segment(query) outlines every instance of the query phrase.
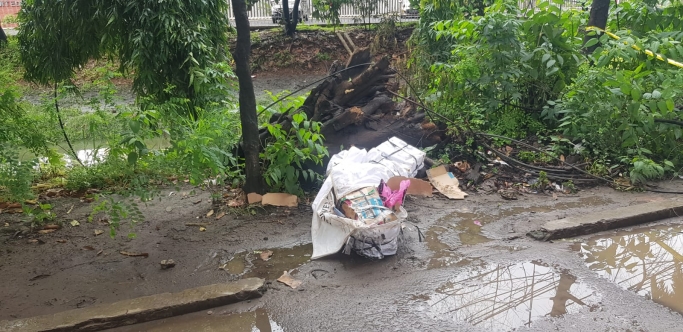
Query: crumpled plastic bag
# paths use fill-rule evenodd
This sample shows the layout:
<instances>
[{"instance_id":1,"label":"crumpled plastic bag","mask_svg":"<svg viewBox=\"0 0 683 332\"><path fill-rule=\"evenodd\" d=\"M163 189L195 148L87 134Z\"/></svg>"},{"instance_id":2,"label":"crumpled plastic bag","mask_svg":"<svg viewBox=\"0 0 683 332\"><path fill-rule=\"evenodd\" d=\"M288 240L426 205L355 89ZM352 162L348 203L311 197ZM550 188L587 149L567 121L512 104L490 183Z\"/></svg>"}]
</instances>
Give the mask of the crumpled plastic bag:
<instances>
[{"instance_id":1,"label":"crumpled plastic bag","mask_svg":"<svg viewBox=\"0 0 683 332\"><path fill-rule=\"evenodd\" d=\"M410 180L404 180L400 182L399 189L396 191L392 191L392 189L382 180L379 187L380 195L385 206L392 209L396 206L401 206L403 202L406 193L411 183Z\"/></svg>"}]
</instances>

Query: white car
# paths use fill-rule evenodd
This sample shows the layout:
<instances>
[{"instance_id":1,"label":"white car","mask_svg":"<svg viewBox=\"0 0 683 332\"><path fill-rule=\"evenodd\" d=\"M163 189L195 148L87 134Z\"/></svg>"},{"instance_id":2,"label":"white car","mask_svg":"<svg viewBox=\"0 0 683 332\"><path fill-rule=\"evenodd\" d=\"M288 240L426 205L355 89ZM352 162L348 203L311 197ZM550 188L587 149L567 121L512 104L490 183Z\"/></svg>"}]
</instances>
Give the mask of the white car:
<instances>
[{"instance_id":1,"label":"white car","mask_svg":"<svg viewBox=\"0 0 683 332\"><path fill-rule=\"evenodd\" d=\"M275 1L271 0L271 12L272 22L276 24L282 20L283 18L282 0L281 0L276 3ZM299 23L309 20L309 14L305 4L309 3L305 1L300 1L298 11L298 15ZM293 14L294 1L288 1L288 3L290 14L292 18Z\"/></svg>"},{"instance_id":2,"label":"white car","mask_svg":"<svg viewBox=\"0 0 683 332\"><path fill-rule=\"evenodd\" d=\"M411 5L410 0L403 0L401 6L401 18L418 18L419 16L419 9L412 6Z\"/></svg>"}]
</instances>

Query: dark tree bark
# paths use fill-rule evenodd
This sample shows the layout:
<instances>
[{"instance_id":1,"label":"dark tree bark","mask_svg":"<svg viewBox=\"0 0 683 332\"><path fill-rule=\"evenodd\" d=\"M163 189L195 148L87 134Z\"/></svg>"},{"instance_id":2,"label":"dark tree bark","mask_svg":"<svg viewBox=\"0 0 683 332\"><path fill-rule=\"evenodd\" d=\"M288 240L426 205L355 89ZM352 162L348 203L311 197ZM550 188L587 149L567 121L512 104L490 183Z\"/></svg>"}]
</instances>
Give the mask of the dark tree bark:
<instances>
[{"instance_id":1,"label":"dark tree bark","mask_svg":"<svg viewBox=\"0 0 683 332\"><path fill-rule=\"evenodd\" d=\"M289 36L293 36L296 31L297 26L300 19L298 14L300 2L300 0L295 0L294 5L292 12L292 16L289 15L289 5L288 0L279 0L283 2L282 6L283 10L283 17L285 30L285 34Z\"/></svg>"},{"instance_id":2,"label":"dark tree bark","mask_svg":"<svg viewBox=\"0 0 683 332\"><path fill-rule=\"evenodd\" d=\"M1 25L0 26L0 43L4 43L7 42L7 37Z\"/></svg>"},{"instance_id":3,"label":"dark tree bark","mask_svg":"<svg viewBox=\"0 0 683 332\"><path fill-rule=\"evenodd\" d=\"M591 8L589 20L587 26L592 26L597 27L601 29L605 29L607 22L609 13L609 9L611 0L593 0ZM594 38L598 38L602 33L595 34L597 35L590 36L590 31L587 31L586 35L584 38L584 45L590 40ZM599 43L585 49L586 54L592 54L599 44Z\"/></svg>"},{"instance_id":4,"label":"dark tree bark","mask_svg":"<svg viewBox=\"0 0 683 332\"><path fill-rule=\"evenodd\" d=\"M250 70L250 63L249 59L251 50L250 31L249 22L245 0L231 0L234 14L237 33L237 37L235 51L236 74L239 82L239 93L240 117L243 133L242 138L246 165L245 166L246 182L243 190L247 193L255 192L261 194L265 193L265 182L261 175L259 153L261 149L259 137L258 120L256 110L256 103L253 85Z\"/></svg>"}]
</instances>

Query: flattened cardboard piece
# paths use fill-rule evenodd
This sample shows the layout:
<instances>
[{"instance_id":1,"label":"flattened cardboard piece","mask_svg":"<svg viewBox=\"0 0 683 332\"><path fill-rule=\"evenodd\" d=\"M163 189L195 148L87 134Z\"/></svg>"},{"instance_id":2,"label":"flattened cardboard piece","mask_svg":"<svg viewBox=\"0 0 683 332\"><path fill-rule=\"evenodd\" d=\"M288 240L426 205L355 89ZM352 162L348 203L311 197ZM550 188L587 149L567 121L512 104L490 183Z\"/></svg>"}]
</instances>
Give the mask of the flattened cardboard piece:
<instances>
[{"instance_id":1,"label":"flattened cardboard piece","mask_svg":"<svg viewBox=\"0 0 683 332\"><path fill-rule=\"evenodd\" d=\"M262 201L263 196L259 194L255 193L249 193L247 196L248 204L252 204L257 203Z\"/></svg>"},{"instance_id":2,"label":"flattened cardboard piece","mask_svg":"<svg viewBox=\"0 0 683 332\"><path fill-rule=\"evenodd\" d=\"M263 205L269 205L287 207L298 207L298 196L284 193L268 193L262 196L262 201L261 201Z\"/></svg>"},{"instance_id":3,"label":"flattened cardboard piece","mask_svg":"<svg viewBox=\"0 0 683 332\"><path fill-rule=\"evenodd\" d=\"M427 173L429 179L433 186L443 194L450 199L454 199L461 200L465 198L468 194L464 192L459 189L459 181L451 172L447 172L443 165L436 168L428 170Z\"/></svg>"},{"instance_id":4,"label":"flattened cardboard piece","mask_svg":"<svg viewBox=\"0 0 683 332\"><path fill-rule=\"evenodd\" d=\"M387 185L393 190L398 190L400 186L400 182L404 180L410 180L411 183L407 190L408 195L431 197L433 196L433 190L432 186L429 182L422 180L414 178L408 178L400 176L396 176L391 178L387 181Z\"/></svg>"}]
</instances>

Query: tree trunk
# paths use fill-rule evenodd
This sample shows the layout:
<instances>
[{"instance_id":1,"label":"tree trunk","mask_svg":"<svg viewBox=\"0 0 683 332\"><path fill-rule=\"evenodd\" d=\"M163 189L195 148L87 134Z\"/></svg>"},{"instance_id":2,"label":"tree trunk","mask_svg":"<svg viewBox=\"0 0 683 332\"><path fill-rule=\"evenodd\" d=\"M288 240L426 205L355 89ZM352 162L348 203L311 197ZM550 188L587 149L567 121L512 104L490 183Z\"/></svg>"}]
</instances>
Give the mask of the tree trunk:
<instances>
[{"instance_id":1,"label":"tree trunk","mask_svg":"<svg viewBox=\"0 0 683 332\"><path fill-rule=\"evenodd\" d=\"M293 9L292 10L292 16L289 15L289 7L288 0L280 0L283 1L283 16L284 20L285 34L291 37L294 36L300 18L298 14L300 2L300 0L295 0Z\"/></svg>"},{"instance_id":2,"label":"tree trunk","mask_svg":"<svg viewBox=\"0 0 683 332\"><path fill-rule=\"evenodd\" d=\"M592 26L597 27L605 30L609 14L610 0L593 0L591 8L589 20L587 26ZM594 38L598 38L602 34L598 32L596 35L590 36L590 31L587 31L586 35L584 38L584 45L590 40ZM599 43L585 49L586 54L592 54L599 44Z\"/></svg>"},{"instance_id":3,"label":"tree trunk","mask_svg":"<svg viewBox=\"0 0 683 332\"><path fill-rule=\"evenodd\" d=\"M251 49L250 31L249 22L245 0L231 0L234 14L237 36L234 59L236 64L236 73L239 83L239 94L240 116L242 131L243 148L245 156L245 166L246 182L243 190L247 193L255 192L261 194L265 193L265 183L261 175L259 153L261 149L259 138L258 120L256 110L256 103L253 85L251 77L249 60Z\"/></svg>"},{"instance_id":4,"label":"tree trunk","mask_svg":"<svg viewBox=\"0 0 683 332\"><path fill-rule=\"evenodd\" d=\"M0 26L0 44L3 43L7 42L7 37L1 25Z\"/></svg>"}]
</instances>

